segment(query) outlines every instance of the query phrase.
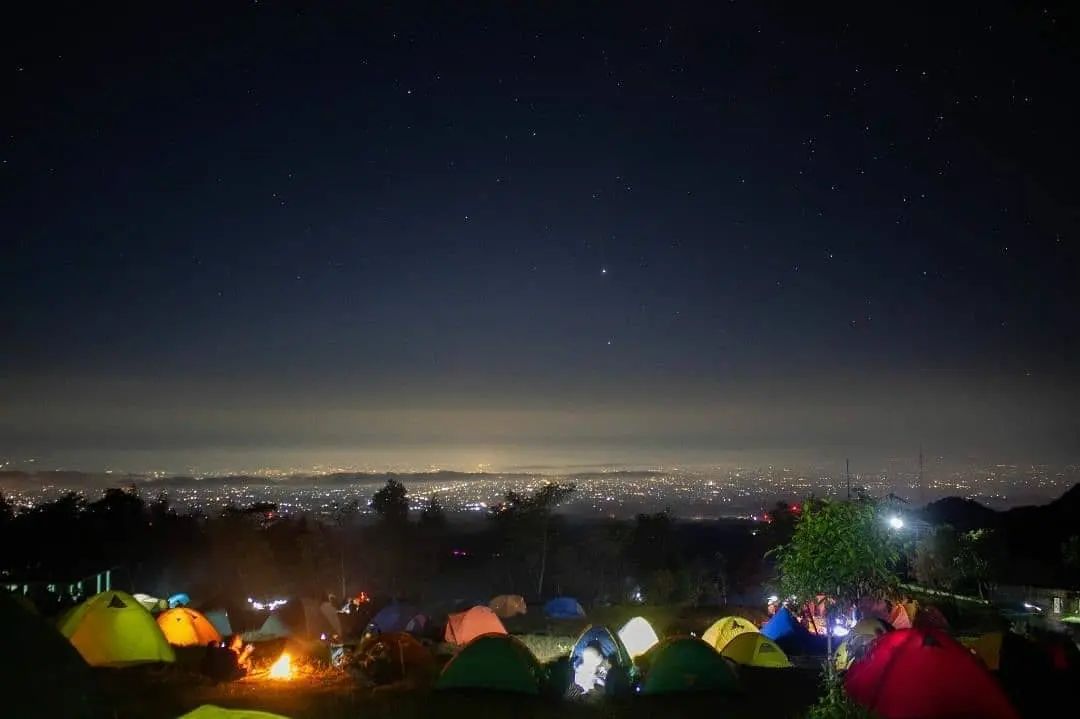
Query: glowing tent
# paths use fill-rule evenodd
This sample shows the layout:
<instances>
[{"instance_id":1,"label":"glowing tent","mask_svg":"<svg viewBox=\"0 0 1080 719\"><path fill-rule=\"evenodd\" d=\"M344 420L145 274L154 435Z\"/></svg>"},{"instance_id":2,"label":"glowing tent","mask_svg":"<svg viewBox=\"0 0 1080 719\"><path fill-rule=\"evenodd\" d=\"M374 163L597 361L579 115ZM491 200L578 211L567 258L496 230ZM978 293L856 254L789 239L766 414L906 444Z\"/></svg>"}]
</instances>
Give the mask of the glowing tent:
<instances>
[{"instance_id":1,"label":"glowing tent","mask_svg":"<svg viewBox=\"0 0 1080 719\"><path fill-rule=\"evenodd\" d=\"M156 621L169 644L176 646L204 646L210 642L220 642L222 638L220 634L204 615L194 610L186 608L174 608L159 614Z\"/></svg>"},{"instance_id":2,"label":"glowing tent","mask_svg":"<svg viewBox=\"0 0 1080 719\"><path fill-rule=\"evenodd\" d=\"M756 632L747 632L735 636L725 645L721 653L725 657L741 665L768 668L785 668L790 667L791 663L782 649L771 640Z\"/></svg>"},{"instance_id":3,"label":"glowing tent","mask_svg":"<svg viewBox=\"0 0 1080 719\"><path fill-rule=\"evenodd\" d=\"M628 668L633 667L633 661L628 650L618 636L605 626L593 625L584 630L575 643L570 653L571 664L573 664L581 657L582 653L587 647L592 646L613 666Z\"/></svg>"},{"instance_id":4,"label":"glowing tent","mask_svg":"<svg viewBox=\"0 0 1080 719\"><path fill-rule=\"evenodd\" d=\"M167 600L151 596L144 593L136 593L132 595L138 603L149 611L154 613L166 610L168 606Z\"/></svg>"},{"instance_id":5,"label":"glowing tent","mask_svg":"<svg viewBox=\"0 0 1080 719\"><path fill-rule=\"evenodd\" d=\"M529 649L517 639L507 635L484 635L465 646L444 668L437 681L436 688L440 690L475 689L539 695L543 679L543 670Z\"/></svg>"},{"instance_id":6,"label":"glowing tent","mask_svg":"<svg viewBox=\"0 0 1080 719\"><path fill-rule=\"evenodd\" d=\"M618 635L631 657L636 657L644 654L659 642L659 638L650 623L642 617L638 616L631 619L619 630Z\"/></svg>"},{"instance_id":7,"label":"glowing tent","mask_svg":"<svg viewBox=\"0 0 1080 719\"><path fill-rule=\"evenodd\" d=\"M696 638L668 638L656 646L647 656L649 666L641 690L643 694L658 694L688 692L729 691L735 689L737 683L733 671L725 659L709 645Z\"/></svg>"},{"instance_id":8,"label":"glowing tent","mask_svg":"<svg viewBox=\"0 0 1080 719\"><path fill-rule=\"evenodd\" d=\"M484 634L507 634L505 627L493 611L485 606L475 606L464 612L449 615L445 631L445 641L454 644L463 645Z\"/></svg>"},{"instance_id":9,"label":"glowing tent","mask_svg":"<svg viewBox=\"0 0 1080 719\"><path fill-rule=\"evenodd\" d=\"M493 612L499 617L504 619L527 613L527 606L524 598L519 595L500 595L493 598L488 605Z\"/></svg>"},{"instance_id":10,"label":"glowing tent","mask_svg":"<svg viewBox=\"0 0 1080 719\"><path fill-rule=\"evenodd\" d=\"M865 659L852 665L845 678L845 690L849 697L883 719L953 719L957 717L979 717L983 719L1018 719L1018 714L992 676L975 656L945 633L939 630L901 629L877 638Z\"/></svg>"},{"instance_id":11,"label":"glowing tent","mask_svg":"<svg viewBox=\"0 0 1080 719\"><path fill-rule=\"evenodd\" d=\"M557 597L547 602L544 606L544 612L545 616L555 619L569 619L584 618L586 614L580 603L576 599L569 597Z\"/></svg>"},{"instance_id":12,"label":"glowing tent","mask_svg":"<svg viewBox=\"0 0 1080 719\"><path fill-rule=\"evenodd\" d=\"M90 598L63 616L58 627L90 666L122 666L142 663L175 662L175 655L151 614L126 592L107 591Z\"/></svg>"},{"instance_id":13,"label":"glowing tent","mask_svg":"<svg viewBox=\"0 0 1080 719\"><path fill-rule=\"evenodd\" d=\"M749 620L739 617L729 616L718 620L711 625L702 636L702 640L717 650L722 651L729 641L743 633L759 633L758 628Z\"/></svg>"}]
</instances>

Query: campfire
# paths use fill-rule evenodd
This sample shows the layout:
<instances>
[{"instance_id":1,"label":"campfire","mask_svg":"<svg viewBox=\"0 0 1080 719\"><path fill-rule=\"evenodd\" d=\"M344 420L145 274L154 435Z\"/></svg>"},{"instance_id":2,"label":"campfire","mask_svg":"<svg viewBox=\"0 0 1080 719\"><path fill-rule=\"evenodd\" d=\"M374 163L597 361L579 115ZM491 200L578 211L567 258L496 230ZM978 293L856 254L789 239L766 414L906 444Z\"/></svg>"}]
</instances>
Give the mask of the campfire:
<instances>
[{"instance_id":1,"label":"campfire","mask_svg":"<svg viewBox=\"0 0 1080 719\"><path fill-rule=\"evenodd\" d=\"M279 658L271 665L267 676L271 679L284 680L291 680L295 675L291 658L288 652L283 652Z\"/></svg>"}]
</instances>

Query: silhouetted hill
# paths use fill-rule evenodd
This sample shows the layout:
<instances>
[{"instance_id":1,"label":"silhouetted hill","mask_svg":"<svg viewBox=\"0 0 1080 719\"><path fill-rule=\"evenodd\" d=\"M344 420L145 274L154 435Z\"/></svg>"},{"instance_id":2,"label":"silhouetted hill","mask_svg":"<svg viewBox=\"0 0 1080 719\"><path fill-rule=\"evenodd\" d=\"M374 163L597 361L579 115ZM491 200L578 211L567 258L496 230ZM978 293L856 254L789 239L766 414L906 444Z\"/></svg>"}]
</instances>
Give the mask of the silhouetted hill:
<instances>
[{"instance_id":1,"label":"silhouetted hill","mask_svg":"<svg viewBox=\"0 0 1080 719\"><path fill-rule=\"evenodd\" d=\"M975 501L959 497L947 497L929 504L924 508L922 513L927 522L934 524L948 524L961 531L966 531L997 526L1001 518L1001 513L986 507Z\"/></svg>"}]
</instances>

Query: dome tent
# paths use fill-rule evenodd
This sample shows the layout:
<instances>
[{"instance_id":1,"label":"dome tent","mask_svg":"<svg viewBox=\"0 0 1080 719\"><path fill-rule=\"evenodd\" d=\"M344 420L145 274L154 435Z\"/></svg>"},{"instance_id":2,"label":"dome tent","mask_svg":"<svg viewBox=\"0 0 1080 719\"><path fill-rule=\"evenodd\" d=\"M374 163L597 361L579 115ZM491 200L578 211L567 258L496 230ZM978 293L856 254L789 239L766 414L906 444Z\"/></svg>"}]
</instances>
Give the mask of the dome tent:
<instances>
[{"instance_id":1,"label":"dome tent","mask_svg":"<svg viewBox=\"0 0 1080 719\"><path fill-rule=\"evenodd\" d=\"M91 666L124 666L132 664L175 661L175 655L151 614L131 596L122 591L106 591L88 599L63 616L58 627Z\"/></svg>"},{"instance_id":2,"label":"dome tent","mask_svg":"<svg viewBox=\"0 0 1080 719\"><path fill-rule=\"evenodd\" d=\"M729 691L737 687L735 675L725 659L709 645L698 639L686 637L668 639L656 646L647 656L649 665L641 690L643 694L660 694L684 692Z\"/></svg>"},{"instance_id":3,"label":"dome tent","mask_svg":"<svg viewBox=\"0 0 1080 719\"><path fill-rule=\"evenodd\" d=\"M877 638L865 659L852 665L845 678L844 687L849 697L883 719L906 719L913 716L922 719L953 719L965 717L979 717L983 719L1018 719L1018 714L992 676L972 653L941 630L901 629Z\"/></svg>"},{"instance_id":4,"label":"dome tent","mask_svg":"<svg viewBox=\"0 0 1080 719\"><path fill-rule=\"evenodd\" d=\"M754 623L741 617L729 616L720 619L713 623L705 632L702 637L703 641L713 647L718 651L722 651L730 640L743 633L759 633L758 629Z\"/></svg>"},{"instance_id":5,"label":"dome tent","mask_svg":"<svg viewBox=\"0 0 1080 719\"><path fill-rule=\"evenodd\" d=\"M429 680L433 674L435 665L433 656L422 644L409 634L399 632L374 635L363 640L357 649L353 663L369 681L376 685L384 685L410 678Z\"/></svg>"},{"instance_id":6,"label":"dome tent","mask_svg":"<svg viewBox=\"0 0 1080 719\"><path fill-rule=\"evenodd\" d=\"M618 636L605 626L593 625L584 630L578 638L570 652L570 659L572 664L579 660L583 651L591 645L598 649L602 657L615 666L633 668L633 661L626 647Z\"/></svg>"},{"instance_id":7,"label":"dome tent","mask_svg":"<svg viewBox=\"0 0 1080 719\"><path fill-rule=\"evenodd\" d=\"M527 605L525 599L519 595L500 595L493 598L488 605L491 610L500 618L504 619L527 613Z\"/></svg>"},{"instance_id":8,"label":"dome tent","mask_svg":"<svg viewBox=\"0 0 1080 719\"><path fill-rule=\"evenodd\" d=\"M204 646L210 642L220 642L222 637L216 628L211 624L207 618L198 611L186 608L174 608L159 614L156 621L169 644L176 646Z\"/></svg>"},{"instance_id":9,"label":"dome tent","mask_svg":"<svg viewBox=\"0 0 1080 719\"><path fill-rule=\"evenodd\" d=\"M261 711L245 709L228 709L212 705L203 705L188 713L183 715L178 719L290 719L281 715Z\"/></svg>"},{"instance_id":10,"label":"dome tent","mask_svg":"<svg viewBox=\"0 0 1080 719\"><path fill-rule=\"evenodd\" d=\"M507 634L505 627L493 611L486 606L475 606L464 612L449 615L445 631L445 641L452 644L463 645L484 634Z\"/></svg>"},{"instance_id":11,"label":"dome tent","mask_svg":"<svg viewBox=\"0 0 1080 719\"><path fill-rule=\"evenodd\" d=\"M659 642L658 636L650 623L642 617L638 616L631 619L619 630L618 635L631 657L636 657L644 654Z\"/></svg>"},{"instance_id":12,"label":"dome tent","mask_svg":"<svg viewBox=\"0 0 1080 719\"><path fill-rule=\"evenodd\" d=\"M788 655L808 655L825 654L827 649L826 638L813 634L800 624L787 607L782 607L774 615L760 630L763 635L777 644Z\"/></svg>"},{"instance_id":13,"label":"dome tent","mask_svg":"<svg viewBox=\"0 0 1080 719\"><path fill-rule=\"evenodd\" d=\"M529 649L517 639L507 635L484 635L472 641L447 663L437 681L436 688L442 690L475 689L539 695L543 681L543 670Z\"/></svg>"},{"instance_id":14,"label":"dome tent","mask_svg":"<svg viewBox=\"0 0 1080 719\"><path fill-rule=\"evenodd\" d=\"M768 668L786 668L791 667L791 662L783 651L771 640L757 632L744 632L732 638L724 647L720 654L740 665Z\"/></svg>"},{"instance_id":15,"label":"dome tent","mask_svg":"<svg viewBox=\"0 0 1080 719\"><path fill-rule=\"evenodd\" d=\"M204 612L204 616L223 637L233 634L232 624L227 610L223 609L215 609Z\"/></svg>"},{"instance_id":16,"label":"dome tent","mask_svg":"<svg viewBox=\"0 0 1080 719\"><path fill-rule=\"evenodd\" d=\"M21 598L0 590L0 634L3 638L2 653L4 668L0 673L0 695L5 716L20 717L63 717L73 719L87 719L104 715L89 668L77 650L56 629L22 602Z\"/></svg>"},{"instance_id":17,"label":"dome tent","mask_svg":"<svg viewBox=\"0 0 1080 719\"><path fill-rule=\"evenodd\" d=\"M414 607L408 604L396 602L391 602L378 611L373 617L367 626L367 631L388 632L416 632L421 630L426 622L426 618Z\"/></svg>"},{"instance_id":18,"label":"dome tent","mask_svg":"<svg viewBox=\"0 0 1080 719\"><path fill-rule=\"evenodd\" d=\"M575 599L571 597L557 597L547 602L544 606L544 612L545 616L555 619L571 619L584 618L586 614L580 603Z\"/></svg>"}]
</instances>

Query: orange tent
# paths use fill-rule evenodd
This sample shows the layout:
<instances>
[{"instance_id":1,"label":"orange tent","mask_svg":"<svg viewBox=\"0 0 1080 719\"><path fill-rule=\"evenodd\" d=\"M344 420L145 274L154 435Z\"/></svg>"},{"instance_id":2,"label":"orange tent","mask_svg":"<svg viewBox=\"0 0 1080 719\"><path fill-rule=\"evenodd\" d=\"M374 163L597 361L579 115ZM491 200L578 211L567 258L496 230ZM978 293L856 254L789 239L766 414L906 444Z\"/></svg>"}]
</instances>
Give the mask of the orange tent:
<instances>
[{"instance_id":1,"label":"orange tent","mask_svg":"<svg viewBox=\"0 0 1080 719\"><path fill-rule=\"evenodd\" d=\"M188 608L174 608L159 614L156 621L169 644L179 646L204 646L210 642L220 642L222 638L220 634L205 616L199 612Z\"/></svg>"},{"instance_id":2,"label":"orange tent","mask_svg":"<svg viewBox=\"0 0 1080 719\"><path fill-rule=\"evenodd\" d=\"M449 615L445 632L445 641L455 644L464 645L481 635L488 634L497 634L506 635L507 631L496 614L488 606L475 606L465 612Z\"/></svg>"}]
</instances>

